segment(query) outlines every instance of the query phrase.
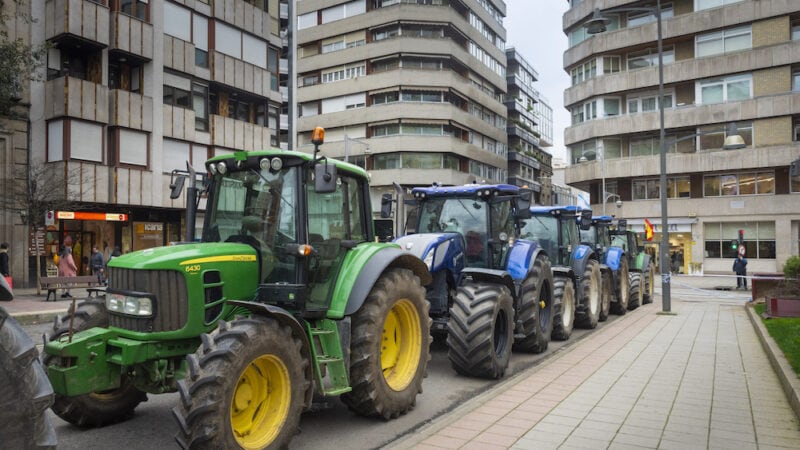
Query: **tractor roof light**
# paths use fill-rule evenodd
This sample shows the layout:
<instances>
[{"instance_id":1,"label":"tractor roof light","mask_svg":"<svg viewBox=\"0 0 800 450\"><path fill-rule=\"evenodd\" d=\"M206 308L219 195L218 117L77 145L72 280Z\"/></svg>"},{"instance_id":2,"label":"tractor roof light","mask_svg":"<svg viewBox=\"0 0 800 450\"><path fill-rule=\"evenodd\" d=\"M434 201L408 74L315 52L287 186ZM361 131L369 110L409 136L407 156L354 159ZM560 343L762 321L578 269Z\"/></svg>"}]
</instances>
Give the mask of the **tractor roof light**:
<instances>
[{"instance_id":1,"label":"tractor roof light","mask_svg":"<svg viewBox=\"0 0 800 450\"><path fill-rule=\"evenodd\" d=\"M217 164L212 162L208 164L208 171L213 175L215 175L217 172Z\"/></svg>"},{"instance_id":2,"label":"tractor roof light","mask_svg":"<svg viewBox=\"0 0 800 450\"><path fill-rule=\"evenodd\" d=\"M228 170L227 165L224 161L220 161L217 165L217 169L219 173L223 175L227 173Z\"/></svg>"},{"instance_id":3,"label":"tractor roof light","mask_svg":"<svg viewBox=\"0 0 800 450\"><path fill-rule=\"evenodd\" d=\"M270 166L273 171L280 171L283 166L283 160L278 157L274 157L276 158L272 158L270 162Z\"/></svg>"},{"instance_id":4,"label":"tractor roof light","mask_svg":"<svg viewBox=\"0 0 800 450\"><path fill-rule=\"evenodd\" d=\"M323 127L315 127L312 133L312 143L316 145L320 145L324 143L325 133L325 131Z\"/></svg>"},{"instance_id":5,"label":"tractor roof light","mask_svg":"<svg viewBox=\"0 0 800 450\"><path fill-rule=\"evenodd\" d=\"M262 170L269 170L270 168L270 163L269 159L265 157L266 158L262 158L259 162L259 166L261 169Z\"/></svg>"}]
</instances>

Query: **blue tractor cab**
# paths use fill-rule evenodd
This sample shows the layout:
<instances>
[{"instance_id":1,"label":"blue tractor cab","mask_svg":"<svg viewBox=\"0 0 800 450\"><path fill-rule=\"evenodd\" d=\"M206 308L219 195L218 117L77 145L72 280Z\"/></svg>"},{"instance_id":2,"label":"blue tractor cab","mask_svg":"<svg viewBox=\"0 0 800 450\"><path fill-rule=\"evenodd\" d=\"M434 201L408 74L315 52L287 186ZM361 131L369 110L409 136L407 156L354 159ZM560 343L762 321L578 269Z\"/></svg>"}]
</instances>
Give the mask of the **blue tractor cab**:
<instances>
[{"instance_id":1,"label":"blue tractor cab","mask_svg":"<svg viewBox=\"0 0 800 450\"><path fill-rule=\"evenodd\" d=\"M490 378L502 377L508 364L512 346L518 350L537 353L545 350L549 343L552 325L551 316L552 277L549 260L535 242L518 239L524 219L530 216L531 190L507 184L469 184L461 186L442 186L418 187L411 190L412 199L405 201L411 208L406 226L406 235L394 239L403 249L419 257L426 263L434 281L427 286L427 297L431 305L432 331L447 335L448 356L454 369L461 374ZM384 216L391 212L391 200L384 198L381 211Z\"/></svg>"},{"instance_id":2,"label":"blue tractor cab","mask_svg":"<svg viewBox=\"0 0 800 450\"><path fill-rule=\"evenodd\" d=\"M614 245L612 234L614 228L613 217L608 215L600 215L580 220L582 224L580 231L581 242L592 247L598 255L600 262L609 269L606 275L609 279L613 296L610 301L610 312L623 316L628 311L631 289L631 280L629 263L625 248Z\"/></svg>"}]
</instances>

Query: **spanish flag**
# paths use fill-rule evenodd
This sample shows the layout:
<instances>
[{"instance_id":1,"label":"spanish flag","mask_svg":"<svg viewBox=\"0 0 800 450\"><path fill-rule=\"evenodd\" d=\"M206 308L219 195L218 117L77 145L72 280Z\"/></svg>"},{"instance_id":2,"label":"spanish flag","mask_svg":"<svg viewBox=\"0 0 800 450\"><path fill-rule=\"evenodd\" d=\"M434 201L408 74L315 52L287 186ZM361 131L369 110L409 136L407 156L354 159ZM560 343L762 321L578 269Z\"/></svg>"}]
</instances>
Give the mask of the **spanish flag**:
<instances>
[{"instance_id":1,"label":"spanish flag","mask_svg":"<svg viewBox=\"0 0 800 450\"><path fill-rule=\"evenodd\" d=\"M652 241L654 234L654 230L653 226L650 221L646 218L644 219L645 237L647 241Z\"/></svg>"}]
</instances>

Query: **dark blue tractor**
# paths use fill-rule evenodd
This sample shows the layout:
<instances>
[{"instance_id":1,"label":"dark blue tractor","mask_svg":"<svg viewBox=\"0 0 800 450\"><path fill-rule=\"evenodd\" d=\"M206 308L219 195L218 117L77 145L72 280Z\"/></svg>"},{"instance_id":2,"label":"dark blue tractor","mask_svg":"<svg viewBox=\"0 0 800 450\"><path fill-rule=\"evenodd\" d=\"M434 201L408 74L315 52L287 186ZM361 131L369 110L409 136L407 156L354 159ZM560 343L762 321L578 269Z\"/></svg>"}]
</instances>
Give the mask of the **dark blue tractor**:
<instances>
[{"instance_id":1,"label":"dark blue tractor","mask_svg":"<svg viewBox=\"0 0 800 450\"><path fill-rule=\"evenodd\" d=\"M613 227L613 216L602 215L588 218L581 218L580 234L581 242L594 248L600 262L609 269L604 272L604 295L610 296L610 312L623 316L627 312L631 291L631 281L628 256L625 249L620 246L612 246L611 231Z\"/></svg>"},{"instance_id":2,"label":"dark blue tractor","mask_svg":"<svg viewBox=\"0 0 800 450\"><path fill-rule=\"evenodd\" d=\"M553 275L553 324L552 339L565 340L569 338L574 326L591 329L596 327L602 312L607 306L602 295L602 269L593 247L581 244L577 220L582 211L576 206L537 206L531 208L532 217L527 220L522 231L521 238L535 241L551 260ZM590 216L592 211L586 210L585 215Z\"/></svg>"},{"instance_id":3,"label":"dark blue tractor","mask_svg":"<svg viewBox=\"0 0 800 450\"><path fill-rule=\"evenodd\" d=\"M460 374L489 378L500 378L506 369L512 349L534 353L542 352L548 347L552 326L551 314L553 282L549 260L536 243L518 239L523 220L530 216L530 190L503 184L489 185L470 184L462 186L413 188L413 199L405 203L412 205L404 235L394 240L405 250L419 257L428 265L433 281L427 288L433 332L447 335L448 356L454 369ZM384 199L382 211L386 217L391 210L391 200Z\"/></svg>"}]
</instances>

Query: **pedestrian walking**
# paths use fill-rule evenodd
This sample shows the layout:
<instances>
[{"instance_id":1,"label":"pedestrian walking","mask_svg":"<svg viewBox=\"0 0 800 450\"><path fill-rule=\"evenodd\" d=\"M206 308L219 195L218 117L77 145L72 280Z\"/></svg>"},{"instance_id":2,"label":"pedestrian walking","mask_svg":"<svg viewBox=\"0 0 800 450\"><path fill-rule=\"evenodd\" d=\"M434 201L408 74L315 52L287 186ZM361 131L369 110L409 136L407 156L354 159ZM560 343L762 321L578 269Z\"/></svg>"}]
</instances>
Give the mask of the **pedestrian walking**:
<instances>
[{"instance_id":1,"label":"pedestrian walking","mask_svg":"<svg viewBox=\"0 0 800 450\"><path fill-rule=\"evenodd\" d=\"M10 273L10 264L8 252L9 246L8 242L4 242L0 244L0 273L6 280L9 285L9 287L13 288L12 279Z\"/></svg>"},{"instance_id":2,"label":"pedestrian walking","mask_svg":"<svg viewBox=\"0 0 800 450\"><path fill-rule=\"evenodd\" d=\"M71 247L64 246L59 258L59 276L64 277L75 277L77 274L77 267L73 258ZM69 283L63 289L61 297L66 298L71 297Z\"/></svg>"},{"instance_id":3,"label":"pedestrian walking","mask_svg":"<svg viewBox=\"0 0 800 450\"><path fill-rule=\"evenodd\" d=\"M741 255L738 255L733 264L733 270L737 276L737 289L742 289L747 290L747 282L746 273L747 259Z\"/></svg>"},{"instance_id":4,"label":"pedestrian walking","mask_svg":"<svg viewBox=\"0 0 800 450\"><path fill-rule=\"evenodd\" d=\"M105 262L102 254L97 246L92 247L92 255L89 262L92 271L96 276L99 284L103 284L105 280Z\"/></svg>"}]
</instances>

